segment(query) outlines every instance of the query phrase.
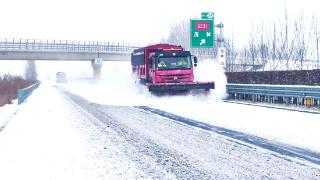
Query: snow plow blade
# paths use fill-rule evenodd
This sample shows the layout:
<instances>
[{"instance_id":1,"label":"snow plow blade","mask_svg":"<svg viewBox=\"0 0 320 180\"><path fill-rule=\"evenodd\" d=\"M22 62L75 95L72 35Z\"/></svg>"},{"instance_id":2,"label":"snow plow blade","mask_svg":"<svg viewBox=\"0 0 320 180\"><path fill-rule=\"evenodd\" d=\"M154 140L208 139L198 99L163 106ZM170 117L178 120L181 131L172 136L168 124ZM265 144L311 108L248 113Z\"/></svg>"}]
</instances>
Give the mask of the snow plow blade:
<instances>
[{"instance_id":1,"label":"snow plow blade","mask_svg":"<svg viewBox=\"0 0 320 180\"><path fill-rule=\"evenodd\" d=\"M188 82L184 83L165 83L153 84L149 84L148 87L150 92L167 92L182 91L186 91L196 89L210 90L215 88L215 86L214 82Z\"/></svg>"}]
</instances>

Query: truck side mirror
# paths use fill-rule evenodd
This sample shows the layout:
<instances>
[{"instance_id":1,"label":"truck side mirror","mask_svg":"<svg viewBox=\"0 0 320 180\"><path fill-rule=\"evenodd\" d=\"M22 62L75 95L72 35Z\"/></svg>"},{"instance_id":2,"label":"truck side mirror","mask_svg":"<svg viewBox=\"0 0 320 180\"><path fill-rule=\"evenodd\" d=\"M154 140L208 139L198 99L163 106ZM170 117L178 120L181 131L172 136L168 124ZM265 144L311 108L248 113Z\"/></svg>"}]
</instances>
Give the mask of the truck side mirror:
<instances>
[{"instance_id":1,"label":"truck side mirror","mask_svg":"<svg viewBox=\"0 0 320 180\"><path fill-rule=\"evenodd\" d=\"M197 67L197 57L195 55L193 58L194 63L194 67Z\"/></svg>"},{"instance_id":2,"label":"truck side mirror","mask_svg":"<svg viewBox=\"0 0 320 180\"><path fill-rule=\"evenodd\" d=\"M192 57L194 58L194 63L197 64L197 57L196 56Z\"/></svg>"}]
</instances>

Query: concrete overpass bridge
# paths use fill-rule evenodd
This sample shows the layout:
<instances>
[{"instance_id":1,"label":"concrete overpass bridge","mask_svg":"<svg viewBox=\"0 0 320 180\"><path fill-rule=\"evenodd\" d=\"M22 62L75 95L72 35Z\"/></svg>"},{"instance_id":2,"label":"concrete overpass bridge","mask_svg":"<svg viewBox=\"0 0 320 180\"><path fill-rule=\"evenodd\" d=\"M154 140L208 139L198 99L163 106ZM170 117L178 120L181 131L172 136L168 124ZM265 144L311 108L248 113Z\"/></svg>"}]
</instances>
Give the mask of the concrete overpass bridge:
<instances>
[{"instance_id":1,"label":"concrete overpass bridge","mask_svg":"<svg viewBox=\"0 0 320 180\"><path fill-rule=\"evenodd\" d=\"M101 68L103 64L103 61L130 61L130 53L135 49L140 47L137 45L122 43L99 42L89 41L79 41L57 40L46 40L24 39L0 39L0 60L37 60L60 61L90 61L93 69L94 75L96 77L100 76L101 72Z\"/></svg>"}]
</instances>

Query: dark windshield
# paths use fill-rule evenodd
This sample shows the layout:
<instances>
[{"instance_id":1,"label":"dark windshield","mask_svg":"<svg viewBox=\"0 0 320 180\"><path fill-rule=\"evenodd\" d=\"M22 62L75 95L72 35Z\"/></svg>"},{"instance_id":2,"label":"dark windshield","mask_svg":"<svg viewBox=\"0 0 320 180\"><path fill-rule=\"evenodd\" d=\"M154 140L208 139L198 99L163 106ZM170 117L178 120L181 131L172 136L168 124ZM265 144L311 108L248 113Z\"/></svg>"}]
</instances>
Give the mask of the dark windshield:
<instances>
[{"instance_id":1,"label":"dark windshield","mask_svg":"<svg viewBox=\"0 0 320 180\"><path fill-rule=\"evenodd\" d=\"M157 66L159 70L177 69L190 69L192 67L191 60L189 56L185 57L161 57L158 59Z\"/></svg>"}]
</instances>

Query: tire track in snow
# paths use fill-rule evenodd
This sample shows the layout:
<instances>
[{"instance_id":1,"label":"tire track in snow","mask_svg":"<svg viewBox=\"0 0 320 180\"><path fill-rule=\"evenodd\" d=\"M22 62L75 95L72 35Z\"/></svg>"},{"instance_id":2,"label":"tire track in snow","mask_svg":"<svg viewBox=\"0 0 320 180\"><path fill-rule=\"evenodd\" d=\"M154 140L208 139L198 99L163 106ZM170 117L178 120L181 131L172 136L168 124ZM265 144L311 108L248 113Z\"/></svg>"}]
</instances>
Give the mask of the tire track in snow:
<instances>
[{"instance_id":1,"label":"tire track in snow","mask_svg":"<svg viewBox=\"0 0 320 180\"><path fill-rule=\"evenodd\" d=\"M247 143L252 144L259 147L287 156L295 158L300 158L311 162L320 165L320 153L315 152L297 147L272 141L270 140L236 131L220 127L197 121L187 118L170 113L157 109L152 108L145 106L138 106L135 108L142 110L163 116L171 119L191 126L200 128L209 131L213 132Z\"/></svg>"},{"instance_id":2,"label":"tire track in snow","mask_svg":"<svg viewBox=\"0 0 320 180\"><path fill-rule=\"evenodd\" d=\"M118 135L125 139L126 142L135 148L126 147L126 152L131 158L141 169L143 171L150 176L156 179L213 179L210 173L193 166L191 161L186 157L178 153L165 148L161 147L154 142L149 138L143 135L136 132L132 129L122 124L117 120L112 118L108 113L108 106L92 103L76 95L69 93L65 92L73 101L102 122L106 126L110 128L115 131Z\"/></svg>"}]
</instances>

